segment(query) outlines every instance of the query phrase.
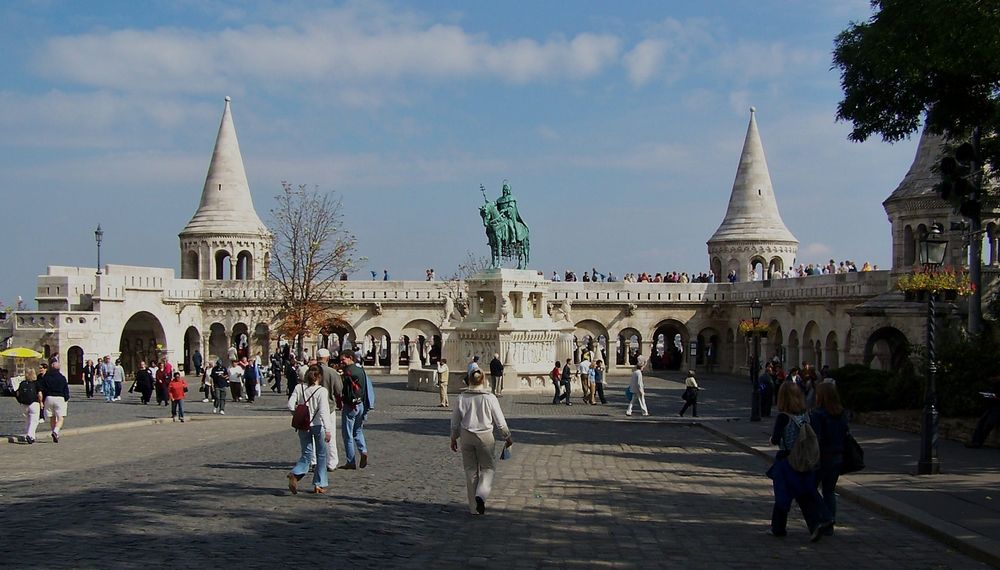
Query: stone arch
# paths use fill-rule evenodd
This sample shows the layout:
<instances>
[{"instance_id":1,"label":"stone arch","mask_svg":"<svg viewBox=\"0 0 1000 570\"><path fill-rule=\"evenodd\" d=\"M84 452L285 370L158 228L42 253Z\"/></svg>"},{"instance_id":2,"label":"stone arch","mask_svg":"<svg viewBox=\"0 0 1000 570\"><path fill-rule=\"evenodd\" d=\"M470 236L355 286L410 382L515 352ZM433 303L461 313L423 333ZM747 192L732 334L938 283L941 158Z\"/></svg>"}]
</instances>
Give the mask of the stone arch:
<instances>
[{"instance_id":1,"label":"stone arch","mask_svg":"<svg viewBox=\"0 0 1000 570\"><path fill-rule=\"evenodd\" d=\"M719 282L728 282L727 278L730 272L735 272L737 282L741 279L742 274L740 261L736 258L731 258L727 264L726 276L721 278Z\"/></svg>"},{"instance_id":2,"label":"stone arch","mask_svg":"<svg viewBox=\"0 0 1000 570\"><path fill-rule=\"evenodd\" d=\"M216 251L214 262L214 278L217 280L228 280L232 279L232 257L229 251L224 249Z\"/></svg>"},{"instance_id":3,"label":"stone arch","mask_svg":"<svg viewBox=\"0 0 1000 570\"><path fill-rule=\"evenodd\" d=\"M767 271L768 263L765 258L759 255L754 255L749 262L748 271L749 279L755 281L767 280L769 278Z\"/></svg>"},{"instance_id":4,"label":"stone arch","mask_svg":"<svg viewBox=\"0 0 1000 570\"><path fill-rule=\"evenodd\" d=\"M338 354L349 347L353 349L354 343L358 341L357 335L353 327L345 320L341 318L331 318L324 322L319 329L318 348L326 348L333 354Z\"/></svg>"},{"instance_id":5,"label":"stone arch","mask_svg":"<svg viewBox=\"0 0 1000 570\"><path fill-rule=\"evenodd\" d=\"M830 331L826 338L825 344L824 361L831 369L839 368L840 364L839 351L840 351L836 331Z\"/></svg>"},{"instance_id":6,"label":"stone arch","mask_svg":"<svg viewBox=\"0 0 1000 570\"><path fill-rule=\"evenodd\" d=\"M227 347L227 352L229 347L235 346L237 350L237 356L240 358L245 357L249 358L250 354L251 341L249 327L245 322L237 322L232 328L230 341Z\"/></svg>"},{"instance_id":7,"label":"stone arch","mask_svg":"<svg viewBox=\"0 0 1000 570\"><path fill-rule=\"evenodd\" d=\"M209 355L206 355L206 366L214 365L215 361L221 359L228 367L228 362L226 362L229 344L228 337L225 326L218 322L213 322L209 328Z\"/></svg>"},{"instance_id":8,"label":"stone arch","mask_svg":"<svg viewBox=\"0 0 1000 570\"><path fill-rule=\"evenodd\" d=\"M654 370L680 370L687 360L686 355L688 344L690 340L690 334L684 324L674 319L666 319L658 323L652 332L652 348L650 356L650 367Z\"/></svg>"},{"instance_id":9,"label":"stone arch","mask_svg":"<svg viewBox=\"0 0 1000 570\"><path fill-rule=\"evenodd\" d=\"M253 255L250 251L244 250L238 254L236 258L234 279L241 280L253 280Z\"/></svg>"},{"instance_id":10,"label":"stone arch","mask_svg":"<svg viewBox=\"0 0 1000 570\"><path fill-rule=\"evenodd\" d=\"M83 384L83 378L84 352L82 347L74 345L69 348L67 352L67 359L65 371L68 381L72 384Z\"/></svg>"},{"instance_id":11,"label":"stone arch","mask_svg":"<svg viewBox=\"0 0 1000 570\"><path fill-rule=\"evenodd\" d=\"M768 335L763 348L764 352L762 357L765 362L770 361L777 357L780 362L784 363L786 358L786 349L783 343L783 332L779 320L772 320L769 324Z\"/></svg>"},{"instance_id":12,"label":"stone arch","mask_svg":"<svg viewBox=\"0 0 1000 570\"><path fill-rule=\"evenodd\" d=\"M408 340L407 349L407 364L414 356L409 354L410 349L416 351L416 358L423 367L437 362L441 352L441 336L440 329L433 323L424 319L418 319L409 322L402 328L402 336ZM436 355L432 362L431 355L432 350ZM500 355L502 360L506 359L506 355Z\"/></svg>"},{"instance_id":13,"label":"stone arch","mask_svg":"<svg viewBox=\"0 0 1000 570\"><path fill-rule=\"evenodd\" d=\"M822 361L822 343L820 339L819 327L815 321L809 321L803 331L800 350L801 354L802 362L812 364L817 370L821 367Z\"/></svg>"},{"instance_id":14,"label":"stone arch","mask_svg":"<svg viewBox=\"0 0 1000 570\"><path fill-rule=\"evenodd\" d=\"M363 355L363 360L366 366L376 366L387 367L391 365L392 359L392 350L393 346L391 336L384 328L378 327L373 327L367 331L361 339Z\"/></svg>"},{"instance_id":15,"label":"stone arch","mask_svg":"<svg viewBox=\"0 0 1000 570\"><path fill-rule=\"evenodd\" d=\"M201 333L195 326L190 326L185 330L184 339L182 367L188 375L197 373L192 360L195 350L200 350L201 344ZM205 355L203 355L203 366L205 366Z\"/></svg>"},{"instance_id":16,"label":"stone arch","mask_svg":"<svg viewBox=\"0 0 1000 570\"><path fill-rule=\"evenodd\" d=\"M903 230L903 251L902 264L907 267L914 265L916 261L916 242L913 227L909 225L906 225Z\"/></svg>"},{"instance_id":17,"label":"stone arch","mask_svg":"<svg viewBox=\"0 0 1000 570\"><path fill-rule=\"evenodd\" d=\"M715 277L715 282L722 282L724 276L722 273L722 260L718 257L714 257L711 262L711 269Z\"/></svg>"},{"instance_id":18,"label":"stone arch","mask_svg":"<svg viewBox=\"0 0 1000 570\"><path fill-rule=\"evenodd\" d=\"M642 354L642 335L634 328L628 327L619 332L618 339L619 348L617 360L620 365L632 365L636 364L638 356Z\"/></svg>"},{"instance_id":19,"label":"stone arch","mask_svg":"<svg viewBox=\"0 0 1000 570\"><path fill-rule=\"evenodd\" d=\"M607 341L609 337L607 328L598 321L590 319L586 319L576 323L575 327L574 336L581 347L589 350L594 354L596 346L599 353L593 356L593 360L602 360L606 365L608 362Z\"/></svg>"},{"instance_id":20,"label":"stone arch","mask_svg":"<svg viewBox=\"0 0 1000 570\"><path fill-rule=\"evenodd\" d=\"M261 357L262 366L268 362L270 358L270 328L269 324L260 321L254 328L251 344L253 357L259 353Z\"/></svg>"},{"instance_id":21,"label":"stone arch","mask_svg":"<svg viewBox=\"0 0 1000 570\"><path fill-rule=\"evenodd\" d=\"M182 269L182 278L191 279L200 279L200 260L198 252L195 250L188 250L184 256L184 261Z\"/></svg>"},{"instance_id":22,"label":"stone arch","mask_svg":"<svg viewBox=\"0 0 1000 570\"><path fill-rule=\"evenodd\" d=\"M697 336L697 345L696 364L700 366L705 366L709 372L713 371L718 363L725 360L721 358L720 351L726 350L722 342L722 337L717 330L711 327L708 327L701 330Z\"/></svg>"},{"instance_id":23,"label":"stone arch","mask_svg":"<svg viewBox=\"0 0 1000 570\"><path fill-rule=\"evenodd\" d=\"M139 361L144 360L148 362L155 359L159 359L161 352L167 350L167 340L161 321L152 313L145 311L141 311L134 314L125 322L120 335L119 351L121 363L127 374L133 374L138 368Z\"/></svg>"},{"instance_id":24,"label":"stone arch","mask_svg":"<svg viewBox=\"0 0 1000 570\"><path fill-rule=\"evenodd\" d=\"M878 369L889 371L901 370L905 367L907 362L909 342L902 332L892 326L885 326L873 332L866 342L864 354L864 365Z\"/></svg>"},{"instance_id":25,"label":"stone arch","mask_svg":"<svg viewBox=\"0 0 1000 570\"><path fill-rule=\"evenodd\" d=\"M800 355L799 336L798 331L793 329L789 334L788 339L786 355L787 355L786 360L788 368L798 367L800 363Z\"/></svg>"},{"instance_id":26,"label":"stone arch","mask_svg":"<svg viewBox=\"0 0 1000 570\"><path fill-rule=\"evenodd\" d=\"M784 271L784 262L780 256L776 256L771 259L768 265L768 275L770 279L776 278L781 276Z\"/></svg>"}]
</instances>

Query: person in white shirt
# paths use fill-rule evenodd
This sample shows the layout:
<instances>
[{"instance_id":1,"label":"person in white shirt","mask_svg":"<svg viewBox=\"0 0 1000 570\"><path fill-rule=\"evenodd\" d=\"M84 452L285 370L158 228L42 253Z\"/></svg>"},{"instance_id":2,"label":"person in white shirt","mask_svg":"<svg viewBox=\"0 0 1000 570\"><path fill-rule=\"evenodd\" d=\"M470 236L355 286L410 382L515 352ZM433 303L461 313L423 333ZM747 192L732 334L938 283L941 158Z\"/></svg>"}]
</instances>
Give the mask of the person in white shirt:
<instances>
[{"instance_id":1,"label":"person in white shirt","mask_svg":"<svg viewBox=\"0 0 1000 570\"><path fill-rule=\"evenodd\" d=\"M498 400L485 385L483 372L477 369L470 374L469 381L470 386L459 395L451 420L451 450L456 453L461 446L463 463L466 479L470 512L481 515L485 513L485 504L491 492L496 463L494 429L498 430L505 439L505 447L511 447L513 441Z\"/></svg>"},{"instance_id":2,"label":"person in white shirt","mask_svg":"<svg viewBox=\"0 0 1000 570\"><path fill-rule=\"evenodd\" d=\"M582 397L585 403L590 403L592 394L591 394L589 378L589 372L591 364L588 353L583 357L578 365L578 372L581 382Z\"/></svg>"},{"instance_id":3,"label":"person in white shirt","mask_svg":"<svg viewBox=\"0 0 1000 570\"><path fill-rule=\"evenodd\" d=\"M305 382L297 384L288 401L287 408L293 412L299 404L306 404L310 418L310 430L297 430L301 449L300 458L287 476L289 490L296 495L298 491L298 482L309 472L311 459L315 453L316 464L313 479L315 494L324 494L328 485L327 465L328 461L328 445L331 441L335 424L329 405L329 397L327 389L322 386L323 372L318 367L314 366L307 371Z\"/></svg>"},{"instance_id":4,"label":"person in white shirt","mask_svg":"<svg viewBox=\"0 0 1000 570\"><path fill-rule=\"evenodd\" d=\"M229 370L229 385L232 397L234 402L240 402L243 390L243 382L244 368L236 361L232 361Z\"/></svg>"},{"instance_id":5,"label":"person in white shirt","mask_svg":"<svg viewBox=\"0 0 1000 570\"><path fill-rule=\"evenodd\" d=\"M467 368L467 373L466 377L464 381L466 385L469 385L472 376L474 371L480 370L479 362L480 358L479 355L475 355L473 359L469 364Z\"/></svg>"},{"instance_id":6,"label":"person in white shirt","mask_svg":"<svg viewBox=\"0 0 1000 570\"><path fill-rule=\"evenodd\" d=\"M645 366L647 361L645 356L641 355L637 357L637 361L630 381L629 388L632 393L632 397L628 405L626 412L627 417L632 415L633 406L637 401L644 417L649 415L644 396L644 387L642 370Z\"/></svg>"}]
</instances>

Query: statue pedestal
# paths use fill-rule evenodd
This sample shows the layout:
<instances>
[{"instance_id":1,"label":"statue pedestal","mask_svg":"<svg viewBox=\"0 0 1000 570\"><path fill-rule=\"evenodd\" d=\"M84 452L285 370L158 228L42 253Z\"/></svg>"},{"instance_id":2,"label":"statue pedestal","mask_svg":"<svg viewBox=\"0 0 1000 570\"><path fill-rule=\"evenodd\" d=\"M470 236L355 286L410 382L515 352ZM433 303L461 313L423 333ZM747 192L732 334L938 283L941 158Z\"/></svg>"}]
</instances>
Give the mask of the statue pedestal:
<instances>
[{"instance_id":1,"label":"statue pedestal","mask_svg":"<svg viewBox=\"0 0 1000 570\"><path fill-rule=\"evenodd\" d=\"M466 280L470 302L468 317L441 332L449 335L445 353L458 386L467 365L476 355L480 355L480 366L489 379L489 361L498 353L505 366L504 392L552 392L552 385L548 375L558 357L564 356L566 337L571 336L574 328L568 321L554 322L546 310L550 294L548 280L533 270L491 269L477 274Z\"/></svg>"}]
</instances>

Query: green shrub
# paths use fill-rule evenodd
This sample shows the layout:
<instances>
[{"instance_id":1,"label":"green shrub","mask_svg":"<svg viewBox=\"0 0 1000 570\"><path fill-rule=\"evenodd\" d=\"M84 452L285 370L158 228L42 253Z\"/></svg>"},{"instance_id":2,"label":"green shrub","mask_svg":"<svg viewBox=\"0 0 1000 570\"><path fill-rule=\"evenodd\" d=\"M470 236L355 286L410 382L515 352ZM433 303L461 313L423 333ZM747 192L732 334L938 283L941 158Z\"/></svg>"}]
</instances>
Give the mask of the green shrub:
<instances>
[{"instance_id":1,"label":"green shrub","mask_svg":"<svg viewBox=\"0 0 1000 570\"><path fill-rule=\"evenodd\" d=\"M919 396L922 392L918 381L910 374L877 370L860 365L847 365L831 372L831 376L836 380L843 404L849 409L856 411L894 410L916 407L915 402L920 402Z\"/></svg>"}]
</instances>

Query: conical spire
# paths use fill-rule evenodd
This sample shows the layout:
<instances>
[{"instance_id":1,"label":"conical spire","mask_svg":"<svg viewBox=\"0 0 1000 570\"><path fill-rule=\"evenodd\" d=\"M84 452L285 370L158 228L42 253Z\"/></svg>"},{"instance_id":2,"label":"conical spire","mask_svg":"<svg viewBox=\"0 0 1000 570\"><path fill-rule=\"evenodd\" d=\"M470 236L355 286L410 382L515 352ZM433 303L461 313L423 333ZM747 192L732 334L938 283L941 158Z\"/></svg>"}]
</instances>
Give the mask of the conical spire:
<instances>
[{"instance_id":1,"label":"conical spire","mask_svg":"<svg viewBox=\"0 0 1000 570\"><path fill-rule=\"evenodd\" d=\"M198 209L180 235L201 234L250 234L257 235L268 231L254 209L230 107L230 96L225 98L225 106L212 157Z\"/></svg>"},{"instance_id":2,"label":"conical spire","mask_svg":"<svg viewBox=\"0 0 1000 570\"><path fill-rule=\"evenodd\" d=\"M936 164L939 163L945 152L945 142L944 137L932 134L925 130L923 130L920 137L914 159L907 173L898 186L884 203L900 200L916 198L938 198L936 187L940 182L941 176L933 170Z\"/></svg>"},{"instance_id":3,"label":"conical spire","mask_svg":"<svg viewBox=\"0 0 1000 570\"><path fill-rule=\"evenodd\" d=\"M751 107L750 111L751 115L737 172L725 218L708 243L734 241L759 241L793 243L798 243L780 217L755 117L755 108Z\"/></svg>"}]
</instances>

